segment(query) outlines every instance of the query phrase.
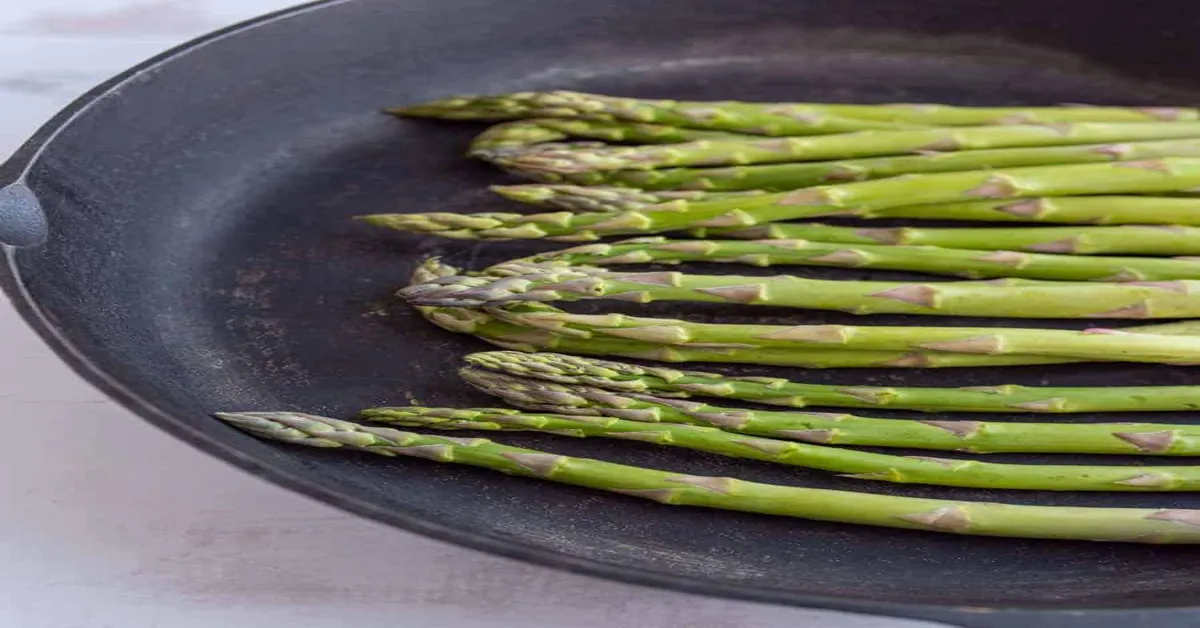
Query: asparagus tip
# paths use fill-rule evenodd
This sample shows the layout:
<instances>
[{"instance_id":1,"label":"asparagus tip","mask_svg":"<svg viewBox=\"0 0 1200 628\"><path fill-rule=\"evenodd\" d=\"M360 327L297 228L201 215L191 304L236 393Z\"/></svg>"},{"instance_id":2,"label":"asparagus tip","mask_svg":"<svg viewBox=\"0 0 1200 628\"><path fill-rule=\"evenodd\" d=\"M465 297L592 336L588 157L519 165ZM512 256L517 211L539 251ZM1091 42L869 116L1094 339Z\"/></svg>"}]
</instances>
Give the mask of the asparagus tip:
<instances>
[{"instance_id":1,"label":"asparagus tip","mask_svg":"<svg viewBox=\"0 0 1200 628\"><path fill-rule=\"evenodd\" d=\"M508 199L524 203L536 203L544 201L552 197L553 193L541 186L516 185L493 185L488 188L499 195Z\"/></svg>"}]
</instances>

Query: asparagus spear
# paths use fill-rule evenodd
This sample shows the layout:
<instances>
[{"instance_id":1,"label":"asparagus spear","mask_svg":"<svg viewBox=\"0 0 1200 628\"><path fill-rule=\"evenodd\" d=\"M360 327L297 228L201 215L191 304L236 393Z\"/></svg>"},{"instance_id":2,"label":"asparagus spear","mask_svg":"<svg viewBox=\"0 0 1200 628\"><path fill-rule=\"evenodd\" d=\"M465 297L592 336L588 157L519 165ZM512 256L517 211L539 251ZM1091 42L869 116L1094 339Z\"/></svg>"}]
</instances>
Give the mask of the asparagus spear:
<instances>
[{"instance_id":1,"label":"asparagus spear","mask_svg":"<svg viewBox=\"0 0 1200 628\"><path fill-rule=\"evenodd\" d=\"M660 301L724 303L844 311L860 314L900 313L948 316L1027 318L1132 318L1139 319L1200 317L1200 281L1180 280L1163 282L1089 283L1035 282L1000 290L973 282L926 282L845 281L808 279L791 275L761 276L687 274L673 271L639 272L615 272L603 268L550 263L509 262L488 269L500 277L459 276L434 284L411 286L398 293L413 304L476 307L489 307L517 301L569 301L605 299L646 303Z\"/></svg>"},{"instance_id":2,"label":"asparagus spear","mask_svg":"<svg viewBox=\"0 0 1200 628\"><path fill-rule=\"evenodd\" d=\"M441 308L423 311L432 322L452 331L477 334L492 343L520 350L542 349L566 336L573 338L571 352L592 354L613 351L610 355L666 361L740 361L750 358L752 363L827 368L861 366L890 367L935 367L1026 364L1087 360L1180 362L1183 356L1172 355L1161 345L1168 344L1164 335L1193 333L1193 323L1182 323L1115 330L1094 329L1077 332L1033 329L909 328L824 326L777 326L702 324L670 319L635 318L617 314L598 316L574 315L543 304L525 303L518 307L490 308L482 312L489 324L500 324L497 332L481 334L480 311L470 308ZM432 284L445 279L458 280L455 269L431 258L414 273L414 285ZM637 350L612 350L611 344L597 341L614 339L636 342ZM1190 340L1180 340L1185 352L1190 349ZM906 338L905 330L914 330L919 333Z\"/></svg>"},{"instance_id":3,"label":"asparagus spear","mask_svg":"<svg viewBox=\"0 0 1200 628\"><path fill-rule=\"evenodd\" d=\"M568 353L674 362L770 363L819 368L875 366L903 359L912 360L917 356L930 366L986 366L1053 363L1063 360L1034 356L933 355L884 351L850 351L838 349L766 349L716 345L668 346L658 343L618 338L588 338L569 330L559 333L550 330L502 321L485 311L474 308L418 306L418 311L433 324L452 332L470 334L502 348L521 351L559 351ZM438 269L426 263L414 273L414 284L432 281L437 278ZM530 303L508 307L527 312L563 312L546 304ZM1165 325L1172 328L1180 327L1180 334L1192 333L1178 325Z\"/></svg>"},{"instance_id":4,"label":"asparagus spear","mask_svg":"<svg viewBox=\"0 0 1200 628\"><path fill-rule=\"evenodd\" d=\"M1085 257L989 250L953 249L928 246L911 246L859 244L851 246L796 239L738 241L718 240L670 240L660 237L646 237L608 244L595 243L544 253L519 261L528 264L557 263L575 265L602 265L640 263L675 264L683 262L718 262L747 264L756 266L795 265L906 270L974 278L1001 277L1085 281L1156 281L1180 279L1200 279L1200 260L1153 259L1141 257Z\"/></svg>"},{"instance_id":5,"label":"asparagus spear","mask_svg":"<svg viewBox=\"0 0 1200 628\"><path fill-rule=\"evenodd\" d=\"M914 153L1072 145L1200 137L1200 122L1160 122L1156 123L1085 123L1048 126L1019 125L860 132L816 137L797 137L762 139L705 139L665 146L595 147L564 147L560 150L547 149L502 156L497 163L523 171L562 173L621 170L644 170L684 166L717 166L834 160Z\"/></svg>"},{"instance_id":6,"label":"asparagus spear","mask_svg":"<svg viewBox=\"0 0 1200 628\"><path fill-rule=\"evenodd\" d=\"M469 354L465 359L469 365L485 370L573 385L582 385L627 392L716 397L795 407L819 406L902 409L924 411L1067 413L1142 411L1185 411L1200 408L1200 386L1111 387L1099 388L1031 387L1010 385L960 388L918 387L876 387L805 384L777 378L739 377L658 367L652 367L551 353L523 353L509 350Z\"/></svg>"},{"instance_id":7,"label":"asparagus spear","mask_svg":"<svg viewBox=\"0 0 1200 628\"><path fill-rule=\"evenodd\" d=\"M508 199L531 205L541 206L581 213L596 213L625 211L631 209L639 209L676 200L700 201L738 199L761 195L766 191L710 192L687 190L669 190L651 193L632 188L547 185L496 185L489 188Z\"/></svg>"},{"instance_id":8,"label":"asparagus spear","mask_svg":"<svg viewBox=\"0 0 1200 628\"><path fill-rule=\"evenodd\" d=\"M1015 350L1011 353L993 354L960 353L921 347L890 338L888 344L876 341L831 347L780 342L770 339L756 342L751 338L739 338L739 342L681 342L674 337L667 342L632 338L642 330L609 329L579 324L580 318L553 308L530 311L524 303L520 308L490 308L485 312L471 308L422 307L430 321L449 331L471 334L496 346L517 351L560 351L568 353L649 360L663 362L712 362L823 368L936 368L1058 364L1085 361L1152 361L1146 357L1110 355L1095 347L1075 351L1087 355L1067 355L1070 351L1056 347L1045 348L1037 354ZM1197 335L1196 323L1190 322L1161 325L1163 332L1141 327L1148 334L1130 334L1134 337L1150 334L1175 335ZM881 349L863 348L863 344L900 348ZM553 316L575 324L574 328L549 317ZM884 328L896 335L906 328ZM1171 362L1170 356L1159 359Z\"/></svg>"},{"instance_id":9,"label":"asparagus spear","mask_svg":"<svg viewBox=\"0 0 1200 628\"><path fill-rule=\"evenodd\" d=\"M487 308L499 319L522 326L579 334L581 338L614 337L631 339L684 348L698 344L706 348L735 346L746 349L835 348L905 352L906 356L893 363L876 365L899 367L925 366L924 361L908 352L924 352L981 355L1028 355L1114 362L1141 362L1186 365L1200 364L1200 338L1126 332L1103 328L1074 331L1047 329L1003 328L812 325L764 325L699 323L675 319L635 317L620 314L584 315L554 312L526 312Z\"/></svg>"},{"instance_id":10,"label":"asparagus spear","mask_svg":"<svg viewBox=\"0 0 1200 628\"><path fill-rule=\"evenodd\" d=\"M417 306L418 310L431 322L449 331L474 335L502 348L520 351L552 350L570 353L671 362L717 362L791 366L810 368L910 367L935 368L1044 364L1073 362L1079 359L1015 354L993 355L950 353L917 349L895 350L849 350L843 347L799 346L774 347L762 345L767 343L703 343L673 344L613 336L607 337L542 321L502 320L494 315L499 312L508 319L519 313L567 314L561 310L541 303L522 303L488 311L472 308ZM1194 335L1200 333L1200 323L1188 322L1131 327L1125 330L1166 335ZM431 283L455 273L455 269L431 259L414 272L413 284Z\"/></svg>"},{"instance_id":11,"label":"asparagus spear","mask_svg":"<svg viewBox=\"0 0 1200 628\"><path fill-rule=\"evenodd\" d=\"M709 129L766 135L814 135L873 129L915 128L929 125L885 120L855 119L827 111L808 115L800 115L789 107L774 113L766 111L736 113L714 109L708 104L680 109L671 107L671 101L642 101L564 91L548 92L524 92L491 96L475 96L455 97L404 107L389 109L390 113L403 116L474 120L504 120L551 117L630 121L661 124L676 127ZM1158 116L1125 112L1121 114L1121 121L1186 120L1189 114L1181 110L1178 115L1164 112Z\"/></svg>"},{"instance_id":12,"label":"asparagus spear","mask_svg":"<svg viewBox=\"0 0 1200 628\"><path fill-rule=\"evenodd\" d=\"M968 126L994 124L1045 124L1079 122L1129 122L1198 120L1200 115L1196 109L1171 107L966 107L935 104L913 104L897 103L878 105L823 103L773 103L652 100L563 91L523 92L485 96L459 96L389 110L398 115L455 119L497 120L545 116L590 116L659 123L683 127L707 128L773 135L791 135L840 132L878 127L872 125Z\"/></svg>"},{"instance_id":13,"label":"asparagus spear","mask_svg":"<svg viewBox=\"0 0 1200 628\"><path fill-rule=\"evenodd\" d=\"M473 138L468 148L467 156L485 159L526 149L541 144L560 141L570 138L571 134L540 123L543 119L532 119L507 122L492 126ZM594 122L598 125L610 124L605 122ZM590 121L582 121L585 125Z\"/></svg>"},{"instance_id":14,"label":"asparagus spear","mask_svg":"<svg viewBox=\"0 0 1200 628\"><path fill-rule=\"evenodd\" d=\"M1152 225L1200 225L1200 197L1132 196L1086 196L1033 198L1017 201L1007 200L989 200L892 207L874 210L852 208L839 215L868 219L892 218L941 219L993 222L1039 222L1081 224ZM492 186L492 190L510 199L524 203L577 212L624 212L678 200L698 202L747 198L764 195L765 191L709 192L690 190L675 190L652 192L638 189L602 186L536 185ZM905 230L866 230L861 234L855 229L826 227L824 231L804 232L813 225L771 223L757 227L696 230L700 237L710 234L728 237L796 237L839 242L896 243L897 236L907 234ZM998 232L990 228L973 231L958 229L933 229L930 234L971 234L1022 233L1019 228ZM909 228L912 232L908 239L924 244L922 228ZM1191 241L1195 233L1184 231L1175 240ZM1143 238L1162 233L1160 229L1146 232ZM776 233L795 233L789 236L777 236ZM1171 241L1165 236L1157 239Z\"/></svg>"},{"instance_id":15,"label":"asparagus spear","mask_svg":"<svg viewBox=\"0 0 1200 628\"><path fill-rule=\"evenodd\" d=\"M686 505L801 518L960 534L1149 543L1200 543L1200 510L1054 507L927 499L763 484L728 478L694 476L502 445L485 439L465 439L425 435L385 428L369 427L323 417L286 412L220 413L216 417L257 437L313 447L339 447L391 456L402 455L487 468L510 474L607 491L673 505Z\"/></svg>"},{"instance_id":16,"label":"asparagus spear","mask_svg":"<svg viewBox=\"0 0 1200 628\"><path fill-rule=\"evenodd\" d=\"M589 138L613 142L631 142L645 144L671 144L706 139L724 139L749 138L737 134L689 129L653 124L633 122L554 118L537 118L508 122L492 126L476 137L472 142L468 152L471 156L489 159L522 151L539 144L559 141L573 137Z\"/></svg>"},{"instance_id":17,"label":"asparagus spear","mask_svg":"<svg viewBox=\"0 0 1200 628\"><path fill-rule=\"evenodd\" d=\"M755 190L784 191L823 184L884 178L904 174L945 172L1046 165L1090 163L1153 159L1163 157L1200 157L1200 142L1190 139L1124 143L978 150L814 162L802 162L702 168L690 167L637 170L590 171L566 173L517 170L512 171L535 180L591 186L601 185L634 187L647 191L678 189L719 191Z\"/></svg>"},{"instance_id":18,"label":"asparagus spear","mask_svg":"<svg viewBox=\"0 0 1200 628\"><path fill-rule=\"evenodd\" d=\"M647 423L607 417L530 414L507 409L485 408L458 409L413 407L367 409L360 413L361 419L403 426L451 430L535 431L582 437L599 437L636 440L726 456L829 471L857 479L976 488L1029 490L1116 491L1160 492L1200 490L1200 467L1190 466L1129 466L1000 464L969 460L903 456L872 453L776 439L733 434L716 428L666 423Z\"/></svg>"},{"instance_id":19,"label":"asparagus spear","mask_svg":"<svg viewBox=\"0 0 1200 628\"><path fill-rule=\"evenodd\" d=\"M863 228L832 226L814 223L775 223L743 228L700 228L692 230L692 235L753 239L805 239L831 243L872 244L922 244L953 248L1025 250L1075 254L1118 253L1165 255L1192 255L1200 253L1200 231L1178 225L1200 225L1200 199L1145 196L1082 196L1035 198L1021 201L973 201L896 207L873 211L853 210L844 214L866 219L883 218L946 219L994 222L1040 222L1132 225L1114 228L1098 227L1048 228L1044 227L968 228ZM700 201L737 199L761 195L763 191L709 192L682 190L649 192L632 188L592 187L565 185L492 186L492 190L515 201L577 212L603 212L626 211L677 200Z\"/></svg>"},{"instance_id":20,"label":"asparagus spear","mask_svg":"<svg viewBox=\"0 0 1200 628\"><path fill-rule=\"evenodd\" d=\"M813 348L765 348L747 344L708 344L696 343L684 346L617 338L580 337L572 330L555 331L500 321L483 311L469 308L420 307L427 319L442 328L458 333L467 333L504 349L520 351L558 351L574 354L649 360L663 362L706 362L783 365L810 368L852 368L898 366L936 368L1052 364L1076 361L1070 359L1024 355L974 355L919 351L880 351Z\"/></svg>"},{"instance_id":21,"label":"asparagus spear","mask_svg":"<svg viewBox=\"0 0 1200 628\"><path fill-rule=\"evenodd\" d=\"M559 351L568 353L672 362L714 362L785 365L813 368L848 368L882 366L958 367L1020 365L1070 362L1070 359L1022 355L983 355L951 354L922 351L855 351L838 348L767 348L744 344L694 344L687 346L673 345L614 337L602 338L567 329L556 330L503 321L485 311L475 308L418 306L418 311L433 324L452 332L470 334L502 348L521 351ZM417 269L413 277L413 284L432 283L454 269L432 260ZM1148 326L1155 333L1188 335L1196 332L1199 325L1191 322ZM506 307L507 311L563 313L560 309L541 303L525 303Z\"/></svg>"},{"instance_id":22,"label":"asparagus spear","mask_svg":"<svg viewBox=\"0 0 1200 628\"><path fill-rule=\"evenodd\" d=\"M1192 261L1188 256L1200 255L1200 229L1176 226L1025 227L945 228L910 227L888 228L863 228L834 226L815 223L771 223L755 227L720 229L705 228L691 231L694 236L752 239L800 239L831 243L862 245L888 244L934 246L951 249L994 249L1077 255L1124 253L1140 255L1184 255L1183 261Z\"/></svg>"},{"instance_id":23,"label":"asparagus spear","mask_svg":"<svg viewBox=\"0 0 1200 628\"><path fill-rule=\"evenodd\" d=\"M694 203L682 200L626 212L575 214L564 212L537 214L457 214L447 213L367 215L359 218L375 226L468 239L519 239L542 238L566 241L591 241L607 235L648 234L694 227L748 227L770 222L820 216L845 215L907 205L983 199L1008 199L1085 194L1150 193L1189 189L1200 185L1200 159L1166 158L1158 161L1036 167L993 171L910 175L886 179L809 188L792 192Z\"/></svg>"},{"instance_id":24,"label":"asparagus spear","mask_svg":"<svg viewBox=\"0 0 1200 628\"><path fill-rule=\"evenodd\" d=\"M619 392L586 386L568 385L468 368L459 373L471 385L516 407L539 412L589 416L610 416L631 421L675 423L713 427L732 432L820 444L907 448L978 453L1054 453L1194 456L1200 454L1200 426L1146 423L1077 424L992 422L969 420L918 420L884 419L837 413L778 411L723 407L688 399L677 399L630 392Z\"/></svg>"}]
</instances>

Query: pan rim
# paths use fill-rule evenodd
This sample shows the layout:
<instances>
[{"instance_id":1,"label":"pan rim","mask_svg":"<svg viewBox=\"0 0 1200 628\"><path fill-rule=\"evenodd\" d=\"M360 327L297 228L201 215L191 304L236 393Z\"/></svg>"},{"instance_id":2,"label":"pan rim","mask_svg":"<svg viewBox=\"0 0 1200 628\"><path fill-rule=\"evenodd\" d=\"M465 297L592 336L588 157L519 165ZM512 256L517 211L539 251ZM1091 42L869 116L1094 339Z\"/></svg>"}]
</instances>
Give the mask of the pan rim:
<instances>
[{"instance_id":1,"label":"pan rim","mask_svg":"<svg viewBox=\"0 0 1200 628\"><path fill-rule=\"evenodd\" d=\"M1124 621L1163 612L1200 610L1200 605L1104 606L1052 606L1036 605L968 606L893 602L856 597L793 593L785 590L721 583L572 556L534 544L502 538L430 518L379 507L366 500L360 500L278 468L193 428L189 421L158 408L91 359L67 339L66 334L43 313L22 279L16 248L4 245L5 264L0 269L0 287L18 314L59 359L77 375L132 414L206 454L269 483L359 517L442 542L488 554L587 576L696 595L779 605L933 621L958 622L990 616L994 626L1026 624L1033 618L1063 623L1086 614L1090 620ZM0 166L4 183L20 181L62 130L87 113L91 105L149 71L227 37L240 35L272 23L354 0L316 0L238 22L184 42L123 71L82 94L49 119Z\"/></svg>"}]
</instances>

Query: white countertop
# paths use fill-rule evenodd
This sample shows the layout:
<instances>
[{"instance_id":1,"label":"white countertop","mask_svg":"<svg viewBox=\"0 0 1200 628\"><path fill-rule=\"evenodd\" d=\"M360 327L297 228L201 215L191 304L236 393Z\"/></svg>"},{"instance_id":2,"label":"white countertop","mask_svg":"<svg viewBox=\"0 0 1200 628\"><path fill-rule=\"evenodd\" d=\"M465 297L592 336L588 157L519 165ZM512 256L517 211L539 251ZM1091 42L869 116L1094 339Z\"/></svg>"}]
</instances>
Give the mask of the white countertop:
<instances>
[{"instance_id":1,"label":"white countertop","mask_svg":"<svg viewBox=\"0 0 1200 628\"><path fill-rule=\"evenodd\" d=\"M10 430L0 466L0 540L0 626L28 628L210 628L214 626L300 628L346 625L358 628L495 628L540 625L584 628L921 628L932 624L705 599L591 579L484 555L371 523L265 483L183 445L109 401L63 366L5 303L0 306L0 413ZM0 0L0 155L5 155L69 100L103 79L165 48L228 23L289 5L283 0Z\"/></svg>"}]
</instances>

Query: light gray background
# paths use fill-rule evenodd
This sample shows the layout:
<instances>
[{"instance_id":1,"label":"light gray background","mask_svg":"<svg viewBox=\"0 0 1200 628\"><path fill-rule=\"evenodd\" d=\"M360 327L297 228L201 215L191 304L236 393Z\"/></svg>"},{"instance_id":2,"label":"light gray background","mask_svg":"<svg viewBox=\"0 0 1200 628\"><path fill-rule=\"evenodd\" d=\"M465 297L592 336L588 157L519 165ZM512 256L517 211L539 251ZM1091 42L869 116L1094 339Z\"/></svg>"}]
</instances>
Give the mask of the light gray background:
<instances>
[{"instance_id":1,"label":"light gray background","mask_svg":"<svg viewBox=\"0 0 1200 628\"><path fill-rule=\"evenodd\" d=\"M264 483L182 445L113 404L60 364L4 302L0 306L0 413L7 427L0 474L8 480L0 485L0 626L31 628L212 628L311 628L316 626L495 628L540 625L579 628L918 628L929 624L711 600L595 580L483 555L369 523ZM291 4L273 0L0 0L0 155L6 155L56 110L99 81L165 48L215 28Z\"/></svg>"}]
</instances>

